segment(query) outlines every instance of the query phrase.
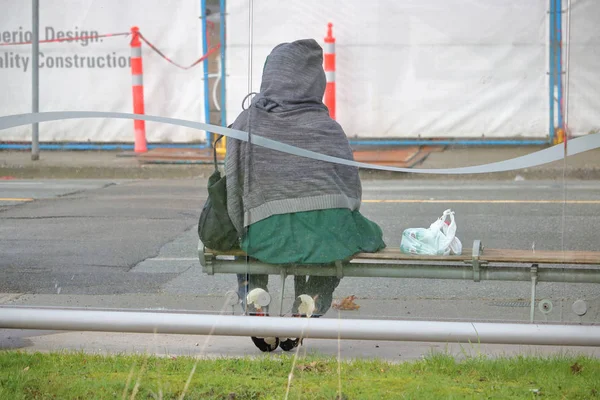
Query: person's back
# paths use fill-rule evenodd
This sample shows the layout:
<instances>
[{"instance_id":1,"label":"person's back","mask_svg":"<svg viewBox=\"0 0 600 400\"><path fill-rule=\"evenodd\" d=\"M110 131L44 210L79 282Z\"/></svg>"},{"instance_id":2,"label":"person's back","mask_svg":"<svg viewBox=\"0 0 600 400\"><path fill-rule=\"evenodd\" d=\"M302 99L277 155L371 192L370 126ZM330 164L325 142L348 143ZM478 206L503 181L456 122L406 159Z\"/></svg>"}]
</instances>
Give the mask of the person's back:
<instances>
[{"instance_id":1,"label":"person's back","mask_svg":"<svg viewBox=\"0 0 600 400\"><path fill-rule=\"evenodd\" d=\"M357 168L288 154L254 145L249 149L248 144L237 140L227 140L226 168L229 215L239 234L242 248L250 257L270 264L310 264L325 265L349 259L358 252L375 252L385 247L379 227L359 213L362 191ZM269 56L265 65L260 93L253 99L251 106L236 119L233 128L308 150L349 160L353 160L353 154L345 134L340 125L329 117L328 111L322 101L326 83L322 63L322 49L315 40L302 40L277 46ZM329 309L334 291L339 283L338 278L310 276L307 282L305 277L296 277L296 297L304 293L315 300L314 316L320 316ZM246 303L246 293L258 288L266 291L268 279L266 275L239 275L241 297ZM298 315L298 298L291 313Z\"/></svg>"}]
</instances>

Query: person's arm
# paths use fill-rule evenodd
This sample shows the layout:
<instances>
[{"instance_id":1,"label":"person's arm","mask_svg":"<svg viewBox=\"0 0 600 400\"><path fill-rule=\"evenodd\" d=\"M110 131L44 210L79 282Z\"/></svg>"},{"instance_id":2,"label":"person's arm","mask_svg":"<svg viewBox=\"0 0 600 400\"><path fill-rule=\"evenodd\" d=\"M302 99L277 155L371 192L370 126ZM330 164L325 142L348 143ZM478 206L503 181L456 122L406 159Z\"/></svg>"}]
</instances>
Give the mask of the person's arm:
<instances>
[{"instance_id":1,"label":"person's arm","mask_svg":"<svg viewBox=\"0 0 600 400\"><path fill-rule=\"evenodd\" d=\"M225 172L227 188L227 206L229 216L240 237L243 232L243 217L244 213L243 200L243 194L245 159L245 142L232 138L228 138L226 145ZM240 129L235 122L230 126L236 129Z\"/></svg>"}]
</instances>

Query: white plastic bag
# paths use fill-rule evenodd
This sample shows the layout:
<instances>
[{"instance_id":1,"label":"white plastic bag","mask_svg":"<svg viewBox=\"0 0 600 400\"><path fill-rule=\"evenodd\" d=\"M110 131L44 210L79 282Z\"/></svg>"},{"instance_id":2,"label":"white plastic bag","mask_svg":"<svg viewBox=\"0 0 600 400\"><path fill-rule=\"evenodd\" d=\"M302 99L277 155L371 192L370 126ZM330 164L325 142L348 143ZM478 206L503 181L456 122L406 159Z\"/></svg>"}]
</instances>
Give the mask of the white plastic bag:
<instances>
[{"instance_id":1,"label":"white plastic bag","mask_svg":"<svg viewBox=\"0 0 600 400\"><path fill-rule=\"evenodd\" d=\"M400 247L401 251L405 253L423 255L448 255L452 254L459 255L462 253L462 244L456 236L457 227L454 216L454 212L449 209L447 209L440 218L431 224L429 228L408 228L403 232ZM450 221L446 222L449 216Z\"/></svg>"}]
</instances>

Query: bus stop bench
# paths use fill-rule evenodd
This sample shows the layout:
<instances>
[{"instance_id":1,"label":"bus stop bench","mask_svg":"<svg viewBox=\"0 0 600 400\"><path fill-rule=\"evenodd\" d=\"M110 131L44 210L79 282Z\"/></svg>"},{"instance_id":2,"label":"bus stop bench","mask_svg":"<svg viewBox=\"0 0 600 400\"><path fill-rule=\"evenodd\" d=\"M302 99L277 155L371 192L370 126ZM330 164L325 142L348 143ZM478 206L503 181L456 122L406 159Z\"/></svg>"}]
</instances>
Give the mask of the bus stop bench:
<instances>
[{"instance_id":1,"label":"bus stop bench","mask_svg":"<svg viewBox=\"0 0 600 400\"><path fill-rule=\"evenodd\" d=\"M241 250L220 252L205 248L200 240L198 247L198 255L203 272L209 275L218 274L260 274L277 275L281 277L280 310L283 310L284 286L286 276L335 276L339 278L348 277L391 278L447 279L470 280L477 282L484 280L513 281L531 281L531 319L532 323L535 307L536 286L538 282L587 283L600 283L600 251L563 251L496 249L485 249L480 240L474 240L471 252L464 252L460 255L438 256L425 256L402 253L399 249L387 248L375 253L359 253L349 260L341 260L330 266L292 265L281 265L267 264L250 258Z\"/></svg>"}]
</instances>

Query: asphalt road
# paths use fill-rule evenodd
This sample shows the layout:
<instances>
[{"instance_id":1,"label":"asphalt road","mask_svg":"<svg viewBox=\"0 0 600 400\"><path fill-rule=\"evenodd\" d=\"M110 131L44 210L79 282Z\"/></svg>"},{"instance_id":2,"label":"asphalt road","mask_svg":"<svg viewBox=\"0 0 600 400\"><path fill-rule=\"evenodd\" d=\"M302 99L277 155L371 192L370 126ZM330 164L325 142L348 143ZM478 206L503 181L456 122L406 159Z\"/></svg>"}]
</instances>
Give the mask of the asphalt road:
<instances>
[{"instance_id":1,"label":"asphalt road","mask_svg":"<svg viewBox=\"0 0 600 400\"><path fill-rule=\"evenodd\" d=\"M194 310L205 312L240 312L223 306L225 292L235 287L234 275L208 276L202 273L196 257L198 217L206 195L205 180L143 180L139 181L59 180L55 181L0 181L0 303L7 304ZM456 212L459 236L468 252L474 239L481 239L488 248L599 250L597 229L600 224L600 182L478 181L428 181L363 181L363 213L382 226L388 247L398 247L403 229L410 227L426 227L448 207ZM355 294L361 310L343 312L342 317L384 317L410 319L529 320L529 283L451 281L406 279L344 278L335 295L336 299ZM536 311L537 321L600 322L600 287L589 284L546 283L538 285L538 299L551 299L554 310L548 315ZM589 311L582 319L571 312L571 304L576 298L588 301ZM270 291L275 295L281 290L276 277L271 277ZM290 295L293 281L289 277L285 288Z\"/></svg>"}]
</instances>

